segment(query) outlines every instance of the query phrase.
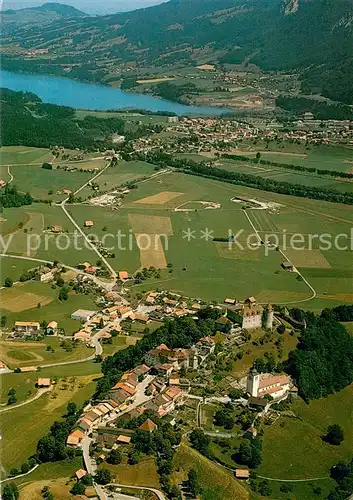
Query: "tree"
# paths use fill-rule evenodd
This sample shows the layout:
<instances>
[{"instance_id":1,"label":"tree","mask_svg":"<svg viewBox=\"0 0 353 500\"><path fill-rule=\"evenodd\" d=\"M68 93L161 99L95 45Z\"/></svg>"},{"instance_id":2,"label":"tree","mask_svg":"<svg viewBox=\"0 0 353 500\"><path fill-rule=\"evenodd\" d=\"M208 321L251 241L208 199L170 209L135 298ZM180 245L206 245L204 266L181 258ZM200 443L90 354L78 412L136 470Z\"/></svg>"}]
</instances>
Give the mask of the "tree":
<instances>
[{"instance_id":1,"label":"tree","mask_svg":"<svg viewBox=\"0 0 353 500\"><path fill-rule=\"evenodd\" d=\"M239 448L239 453L238 451L239 457L239 462L246 465L249 465L251 461L252 457L252 452L251 445L250 441L246 440L247 441L242 442Z\"/></svg>"},{"instance_id":2,"label":"tree","mask_svg":"<svg viewBox=\"0 0 353 500\"><path fill-rule=\"evenodd\" d=\"M2 499L5 500L18 500L19 496L19 491L17 485L13 483L10 483L5 485L2 495Z\"/></svg>"},{"instance_id":3,"label":"tree","mask_svg":"<svg viewBox=\"0 0 353 500\"><path fill-rule=\"evenodd\" d=\"M0 325L1 327L5 327L7 322L7 317L5 316L1 316L0 319Z\"/></svg>"},{"instance_id":4,"label":"tree","mask_svg":"<svg viewBox=\"0 0 353 500\"><path fill-rule=\"evenodd\" d=\"M264 479L266 480L261 481L258 486L258 491L261 495L266 496L270 496L272 492L271 488L269 484L268 480Z\"/></svg>"},{"instance_id":5,"label":"tree","mask_svg":"<svg viewBox=\"0 0 353 500\"><path fill-rule=\"evenodd\" d=\"M60 301L67 301L68 299L68 292L66 288L61 288L59 294L59 296L58 297Z\"/></svg>"},{"instance_id":6,"label":"tree","mask_svg":"<svg viewBox=\"0 0 353 500\"><path fill-rule=\"evenodd\" d=\"M13 286L13 280L9 277L7 277L4 282L4 286L10 288Z\"/></svg>"},{"instance_id":7,"label":"tree","mask_svg":"<svg viewBox=\"0 0 353 500\"><path fill-rule=\"evenodd\" d=\"M53 168L52 164L50 163L45 162L43 163L41 168L48 170L52 170Z\"/></svg>"},{"instance_id":8,"label":"tree","mask_svg":"<svg viewBox=\"0 0 353 500\"><path fill-rule=\"evenodd\" d=\"M82 482L79 481L75 483L70 491L73 495L84 495L86 487L85 486Z\"/></svg>"},{"instance_id":9,"label":"tree","mask_svg":"<svg viewBox=\"0 0 353 500\"><path fill-rule=\"evenodd\" d=\"M55 439L54 437L50 435L46 435L39 440L37 444L37 453L38 459L42 462L50 462L55 460L56 452L56 444Z\"/></svg>"},{"instance_id":10,"label":"tree","mask_svg":"<svg viewBox=\"0 0 353 500\"><path fill-rule=\"evenodd\" d=\"M21 473L25 474L25 473L29 472L30 468L29 464L28 462L24 462L21 466Z\"/></svg>"},{"instance_id":11,"label":"tree","mask_svg":"<svg viewBox=\"0 0 353 500\"><path fill-rule=\"evenodd\" d=\"M210 442L210 438L206 435L204 433L202 429L194 429L190 434L189 438L192 445L192 446L196 449L202 454L208 457L211 457L212 453L209 447Z\"/></svg>"},{"instance_id":12,"label":"tree","mask_svg":"<svg viewBox=\"0 0 353 500\"><path fill-rule=\"evenodd\" d=\"M128 454L128 463L131 465L138 464L141 458L141 453L135 449L131 449Z\"/></svg>"},{"instance_id":13,"label":"tree","mask_svg":"<svg viewBox=\"0 0 353 500\"><path fill-rule=\"evenodd\" d=\"M278 326L277 331L278 333L282 334L284 333L286 329L284 325L282 323Z\"/></svg>"},{"instance_id":14,"label":"tree","mask_svg":"<svg viewBox=\"0 0 353 500\"><path fill-rule=\"evenodd\" d=\"M194 469L190 469L189 473L188 474L188 483L191 493L194 497L198 496L201 492L201 488L199 482L197 471Z\"/></svg>"},{"instance_id":15,"label":"tree","mask_svg":"<svg viewBox=\"0 0 353 500\"><path fill-rule=\"evenodd\" d=\"M229 391L228 396L233 400L240 399L242 396L243 398L244 392L240 389L233 388Z\"/></svg>"},{"instance_id":16,"label":"tree","mask_svg":"<svg viewBox=\"0 0 353 500\"><path fill-rule=\"evenodd\" d=\"M120 464L122 460L122 456L119 450L115 449L112 449L107 458L107 462L111 464L116 465Z\"/></svg>"},{"instance_id":17,"label":"tree","mask_svg":"<svg viewBox=\"0 0 353 500\"><path fill-rule=\"evenodd\" d=\"M344 432L341 426L337 424L333 424L328 427L327 432L324 438L325 441L333 445L339 446L343 441L344 439Z\"/></svg>"},{"instance_id":18,"label":"tree","mask_svg":"<svg viewBox=\"0 0 353 500\"><path fill-rule=\"evenodd\" d=\"M17 402L16 390L13 388L11 388L8 392L8 400L7 404L9 405L14 404Z\"/></svg>"},{"instance_id":19,"label":"tree","mask_svg":"<svg viewBox=\"0 0 353 500\"><path fill-rule=\"evenodd\" d=\"M72 416L76 414L77 412L77 407L76 403L72 402L70 402L67 404L67 408L66 415L68 416Z\"/></svg>"},{"instance_id":20,"label":"tree","mask_svg":"<svg viewBox=\"0 0 353 500\"><path fill-rule=\"evenodd\" d=\"M108 484L111 480L111 473L108 469L104 468L102 468L98 470L96 474L95 479L98 484L104 485Z\"/></svg>"}]
</instances>

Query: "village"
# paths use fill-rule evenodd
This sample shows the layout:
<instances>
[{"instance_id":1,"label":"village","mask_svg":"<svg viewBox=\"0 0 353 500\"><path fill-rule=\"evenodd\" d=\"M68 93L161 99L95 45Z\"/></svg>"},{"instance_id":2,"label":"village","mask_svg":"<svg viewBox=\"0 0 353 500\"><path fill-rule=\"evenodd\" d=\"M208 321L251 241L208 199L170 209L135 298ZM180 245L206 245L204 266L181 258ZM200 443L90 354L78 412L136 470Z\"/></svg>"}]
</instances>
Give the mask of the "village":
<instances>
[{"instance_id":1,"label":"village","mask_svg":"<svg viewBox=\"0 0 353 500\"><path fill-rule=\"evenodd\" d=\"M271 331L283 331L283 321L270 304L264 305L258 304L254 296L242 301L227 297L222 304L210 304L199 299L187 299L175 293L153 290L144 294L140 301L131 304L115 290L102 292L100 310L75 310L70 316L80 324L71 339L94 348L96 360L104 361L104 343L119 335L129 336L131 325L139 325L140 337L149 331L150 322L158 322L161 326L173 318L189 317L197 321L203 310L213 309L216 318L214 335L202 337L188 348L177 348L161 343L144 354L142 363L127 370L109 387L105 398L93 399L84 407L66 440L66 446L79 450L83 457L85 468L77 470L76 478L79 483L86 476L94 475L106 463L111 463L115 454L128 456L129 463L135 463L136 453L135 444L142 434L151 435L163 424L171 424L176 432L188 433L195 428L204 428L205 435L227 437L227 431L210 431L203 418L203 411L213 405L214 416L220 411L234 411L238 419L245 419L246 423L242 433L250 433L256 437L261 419L275 421L278 412L270 407L286 400L294 400L299 392L288 375L266 372L259 373L254 366L240 377L233 378L225 377L232 382L214 384L214 377L219 363L228 363L227 358L250 344L253 332L262 332L271 337ZM54 319L44 326L38 321L16 321L8 340L42 337L46 335L62 336L58 322ZM41 391L51 391L57 381L39 375L35 386ZM249 468L238 468L233 472L238 480L248 480L250 476ZM120 271L119 278L121 283L129 279L127 271ZM80 274L78 278L89 284L91 277ZM56 271L44 269L45 280L49 279L48 273ZM39 370L35 367L25 367L22 371Z\"/></svg>"}]
</instances>

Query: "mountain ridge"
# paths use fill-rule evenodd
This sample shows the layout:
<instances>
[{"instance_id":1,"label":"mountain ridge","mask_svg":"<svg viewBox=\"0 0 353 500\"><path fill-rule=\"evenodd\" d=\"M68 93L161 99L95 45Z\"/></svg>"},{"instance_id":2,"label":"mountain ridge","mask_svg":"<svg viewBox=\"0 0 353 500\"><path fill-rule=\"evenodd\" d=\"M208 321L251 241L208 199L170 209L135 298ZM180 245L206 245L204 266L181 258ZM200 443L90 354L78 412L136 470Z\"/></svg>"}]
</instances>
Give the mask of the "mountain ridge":
<instances>
[{"instance_id":1,"label":"mountain ridge","mask_svg":"<svg viewBox=\"0 0 353 500\"><path fill-rule=\"evenodd\" d=\"M353 105L353 0L173 0L158 5L125 13L104 16L71 18L54 21L43 27L34 26L20 27L13 32L13 42L26 49L48 48L48 54L59 62L64 61L69 65L80 65L97 81L103 81L116 66L129 64L133 67L163 66L170 67L177 65L192 66L200 63L235 64L253 63L266 71L299 71L305 93L321 93L327 97ZM21 55L10 57L12 61L21 60ZM46 63L42 59L40 72ZM22 57L24 67L26 60Z\"/></svg>"}]
</instances>

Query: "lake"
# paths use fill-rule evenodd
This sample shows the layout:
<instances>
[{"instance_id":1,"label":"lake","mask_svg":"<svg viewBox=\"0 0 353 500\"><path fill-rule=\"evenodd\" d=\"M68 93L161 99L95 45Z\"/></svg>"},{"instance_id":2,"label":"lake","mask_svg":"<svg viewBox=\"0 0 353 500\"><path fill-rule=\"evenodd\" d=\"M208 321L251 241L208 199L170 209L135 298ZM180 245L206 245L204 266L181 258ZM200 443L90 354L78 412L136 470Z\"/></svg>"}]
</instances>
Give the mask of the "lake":
<instances>
[{"instance_id":1,"label":"lake","mask_svg":"<svg viewBox=\"0 0 353 500\"><path fill-rule=\"evenodd\" d=\"M191 114L202 115L220 115L228 112L229 110L218 108L193 106L189 106L180 104L147 95L123 92L119 89L99 84L85 83L67 78L53 76L25 74L6 71L1 71L0 76L0 86L6 88L16 91L26 91L34 93L41 98L43 102L52 104L69 106L77 109L99 110L122 109L128 108L143 109L155 112L159 111L170 112L179 115Z\"/></svg>"}]
</instances>

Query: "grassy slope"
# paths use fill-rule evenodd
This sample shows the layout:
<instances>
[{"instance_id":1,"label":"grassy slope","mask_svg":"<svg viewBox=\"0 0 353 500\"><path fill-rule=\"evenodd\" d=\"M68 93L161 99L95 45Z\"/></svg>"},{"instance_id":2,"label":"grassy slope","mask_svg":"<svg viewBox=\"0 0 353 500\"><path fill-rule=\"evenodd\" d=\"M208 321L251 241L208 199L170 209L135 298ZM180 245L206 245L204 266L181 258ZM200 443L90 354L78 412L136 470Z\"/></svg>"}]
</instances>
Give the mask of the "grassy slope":
<instances>
[{"instance_id":1,"label":"grassy slope","mask_svg":"<svg viewBox=\"0 0 353 500\"><path fill-rule=\"evenodd\" d=\"M2 464L6 471L13 467L18 467L30 456L35 452L37 440L46 433L54 421L59 418L64 414L67 403L71 400L81 404L93 394L95 384L91 381L93 376L86 375L91 365L87 363L87 366L80 366L81 371L84 375L77 375L77 370L69 368L65 370L67 376L76 372L74 383L72 378L66 382L61 381L55 391L57 395L54 399L52 395L46 395L37 400L22 407L12 410L1 415L2 427ZM61 370L49 369L41 371L41 376L49 376L55 372L58 376L62 375L62 367L57 367ZM19 377L27 377L32 376L29 374L18 374ZM95 373L99 372L99 365L95 365Z\"/></svg>"},{"instance_id":2,"label":"grassy slope","mask_svg":"<svg viewBox=\"0 0 353 500\"><path fill-rule=\"evenodd\" d=\"M202 496L203 500L224 500L229 498L240 500L244 500L249 498L249 493L242 484L234 479L231 474L201 455L183 442L178 448L173 461L173 480L177 483L179 483L187 478L187 473L192 467L196 470L198 474L200 484L203 492Z\"/></svg>"},{"instance_id":3,"label":"grassy slope","mask_svg":"<svg viewBox=\"0 0 353 500\"><path fill-rule=\"evenodd\" d=\"M295 419L283 417L272 426L265 429L263 444L264 461L259 470L259 474L286 479L291 479L327 476L330 467L339 461L348 459L352 456L353 440L352 418L353 398L353 384L340 392L319 400L312 401L308 406L300 398L293 406L293 411L299 418ZM333 446L325 443L322 439L329 424L337 423L343 427L345 435L344 442L339 446ZM280 426L283 421L284 427ZM291 450L290 455L287 450Z\"/></svg>"}]
</instances>

